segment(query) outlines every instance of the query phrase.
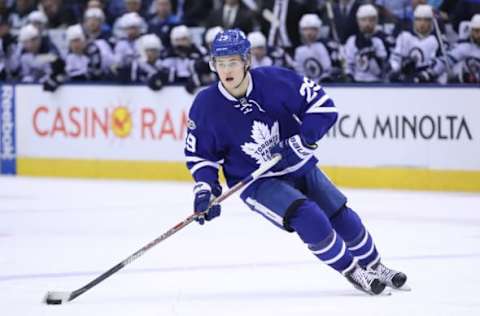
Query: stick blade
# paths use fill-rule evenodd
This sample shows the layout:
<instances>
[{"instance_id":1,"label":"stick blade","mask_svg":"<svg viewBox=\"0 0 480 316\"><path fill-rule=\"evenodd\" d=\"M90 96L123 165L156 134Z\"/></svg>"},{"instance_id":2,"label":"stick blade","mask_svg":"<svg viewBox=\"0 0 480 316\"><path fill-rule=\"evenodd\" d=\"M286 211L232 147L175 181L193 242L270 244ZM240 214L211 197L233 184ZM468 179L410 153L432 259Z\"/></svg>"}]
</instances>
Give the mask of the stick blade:
<instances>
[{"instance_id":1,"label":"stick blade","mask_svg":"<svg viewBox=\"0 0 480 316\"><path fill-rule=\"evenodd\" d=\"M46 295L43 301L45 304L50 305L59 305L67 302L70 300L71 292L51 291L49 291Z\"/></svg>"}]
</instances>

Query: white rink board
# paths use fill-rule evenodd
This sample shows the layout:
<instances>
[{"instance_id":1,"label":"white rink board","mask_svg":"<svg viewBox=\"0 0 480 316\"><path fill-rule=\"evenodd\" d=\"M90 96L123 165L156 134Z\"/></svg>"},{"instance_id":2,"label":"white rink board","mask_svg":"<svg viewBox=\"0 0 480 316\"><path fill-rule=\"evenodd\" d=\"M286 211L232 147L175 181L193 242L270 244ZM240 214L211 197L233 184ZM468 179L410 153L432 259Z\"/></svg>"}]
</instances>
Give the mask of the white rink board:
<instances>
[{"instance_id":1,"label":"white rink board","mask_svg":"<svg viewBox=\"0 0 480 316\"><path fill-rule=\"evenodd\" d=\"M480 88L452 88L369 88L333 88L325 88L335 102L340 114L339 119L334 129L321 141L318 154L321 163L330 166L379 167L413 167L418 168L480 170Z\"/></svg>"},{"instance_id":2,"label":"white rink board","mask_svg":"<svg viewBox=\"0 0 480 316\"><path fill-rule=\"evenodd\" d=\"M153 92L146 87L132 86L64 86L53 94L43 92L39 86L20 84L17 88L17 109L18 153L20 157L37 158L166 161L183 161L183 147L188 109L193 99L182 87L168 87L158 92ZM322 164L328 166L381 167L406 167L457 170L480 170L480 89L465 88L352 88L327 87L326 91L334 100L340 112L339 120L335 128L321 141L318 156ZM130 133L124 137L115 136L112 115L119 106L127 107L131 115Z\"/></svg>"},{"instance_id":3,"label":"white rink board","mask_svg":"<svg viewBox=\"0 0 480 316\"><path fill-rule=\"evenodd\" d=\"M132 86L63 86L53 94L42 91L41 86L29 85L17 85L17 97L18 155L22 157L82 159L183 161L183 140L185 136L188 108L194 98L179 88L165 88L159 93L153 92L146 87ZM115 124L128 124L128 120L122 121L122 117L112 117L118 107L126 107L130 114L132 125L124 127L126 135L117 136L114 131ZM115 119L120 119L119 123L115 123Z\"/></svg>"}]
</instances>

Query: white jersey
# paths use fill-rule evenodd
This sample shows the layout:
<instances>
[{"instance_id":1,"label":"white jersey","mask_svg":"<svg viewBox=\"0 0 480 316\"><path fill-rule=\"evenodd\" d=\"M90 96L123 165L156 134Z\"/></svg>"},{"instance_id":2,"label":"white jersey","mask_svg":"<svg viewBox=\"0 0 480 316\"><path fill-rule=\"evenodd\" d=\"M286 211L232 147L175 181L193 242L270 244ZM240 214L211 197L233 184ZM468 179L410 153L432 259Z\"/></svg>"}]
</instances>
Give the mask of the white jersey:
<instances>
[{"instance_id":1,"label":"white jersey","mask_svg":"<svg viewBox=\"0 0 480 316\"><path fill-rule=\"evenodd\" d=\"M56 56L52 54L35 54L28 52L23 52L20 56L20 63L21 67L20 71L21 81L31 83L42 83L50 76L52 72L51 63Z\"/></svg>"},{"instance_id":2,"label":"white jersey","mask_svg":"<svg viewBox=\"0 0 480 316\"><path fill-rule=\"evenodd\" d=\"M315 43L307 45L303 45L296 48L294 57L295 65L295 69L298 74L305 76L317 82L331 75L332 63L327 49L323 43L319 42L315 42Z\"/></svg>"},{"instance_id":3,"label":"white jersey","mask_svg":"<svg viewBox=\"0 0 480 316\"><path fill-rule=\"evenodd\" d=\"M433 33L425 37L420 37L412 32L404 31L397 37L396 44L390 59L390 65L393 72L400 72L404 64L410 61L413 62L417 71L425 70L431 66L436 57L440 56L440 47L439 42Z\"/></svg>"},{"instance_id":4,"label":"white jersey","mask_svg":"<svg viewBox=\"0 0 480 316\"><path fill-rule=\"evenodd\" d=\"M114 48L114 52L116 63L120 66L127 66L131 64L134 60L140 57L139 40L131 40L123 39L118 41Z\"/></svg>"},{"instance_id":5,"label":"white jersey","mask_svg":"<svg viewBox=\"0 0 480 316\"><path fill-rule=\"evenodd\" d=\"M464 75L468 75L473 76L478 80L480 80L480 45L476 44L471 41L463 41L454 46L447 54L450 66L452 64L453 75L461 81L464 79ZM446 71L446 67L444 58L440 57L435 65L434 72L436 75L440 75Z\"/></svg>"},{"instance_id":6,"label":"white jersey","mask_svg":"<svg viewBox=\"0 0 480 316\"><path fill-rule=\"evenodd\" d=\"M207 53L206 49L204 47L193 44L188 48L184 48L182 53L177 52L174 48L168 50L166 55L162 63L163 67L169 70L170 73L169 82L181 81L190 79L195 73L194 66L196 61L200 61Z\"/></svg>"},{"instance_id":7,"label":"white jersey","mask_svg":"<svg viewBox=\"0 0 480 316\"><path fill-rule=\"evenodd\" d=\"M264 56L263 58L259 59L258 59L253 56L252 55L251 69L264 66L272 66L273 64L273 59L268 56Z\"/></svg>"},{"instance_id":8,"label":"white jersey","mask_svg":"<svg viewBox=\"0 0 480 316\"><path fill-rule=\"evenodd\" d=\"M86 79L100 79L109 72L110 67L114 62L114 58L111 49L105 40L96 40L96 41L89 43L86 48L84 54L80 54L68 53L65 62L65 69L66 73L69 78L82 77Z\"/></svg>"},{"instance_id":9,"label":"white jersey","mask_svg":"<svg viewBox=\"0 0 480 316\"><path fill-rule=\"evenodd\" d=\"M367 38L362 35L351 35L347 41L345 47L347 67L346 71L348 75L352 75L355 81L362 82L370 82L381 81L383 76L384 64L388 56L387 49L382 39L374 35L373 37Z\"/></svg>"}]
</instances>

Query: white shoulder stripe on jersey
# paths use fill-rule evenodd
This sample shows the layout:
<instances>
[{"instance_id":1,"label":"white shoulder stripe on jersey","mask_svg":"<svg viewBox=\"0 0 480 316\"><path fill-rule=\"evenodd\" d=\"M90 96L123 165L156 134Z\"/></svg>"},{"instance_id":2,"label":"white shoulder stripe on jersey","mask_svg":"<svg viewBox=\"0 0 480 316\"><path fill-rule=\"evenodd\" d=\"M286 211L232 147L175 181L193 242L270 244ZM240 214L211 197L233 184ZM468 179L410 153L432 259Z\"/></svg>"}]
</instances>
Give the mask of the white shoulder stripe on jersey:
<instances>
[{"instance_id":1,"label":"white shoulder stripe on jersey","mask_svg":"<svg viewBox=\"0 0 480 316\"><path fill-rule=\"evenodd\" d=\"M205 161L210 161L206 159L201 157L195 156L186 156L186 162L193 162L193 163ZM224 163L224 159L222 159L217 161L215 162L222 165Z\"/></svg>"}]
</instances>

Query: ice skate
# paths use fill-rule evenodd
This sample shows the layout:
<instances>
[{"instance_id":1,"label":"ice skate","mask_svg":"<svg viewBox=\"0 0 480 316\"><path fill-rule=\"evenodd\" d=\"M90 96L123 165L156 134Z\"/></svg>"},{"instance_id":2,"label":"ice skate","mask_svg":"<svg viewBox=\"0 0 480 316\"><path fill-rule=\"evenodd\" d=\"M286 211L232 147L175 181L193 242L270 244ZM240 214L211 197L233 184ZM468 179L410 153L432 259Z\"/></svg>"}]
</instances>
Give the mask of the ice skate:
<instances>
[{"instance_id":1,"label":"ice skate","mask_svg":"<svg viewBox=\"0 0 480 316\"><path fill-rule=\"evenodd\" d=\"M355 265L353 268L346 272L344 274L348 281L354 285L354 287L371 295L378 295L384 291L386 284L380 281L376 273L371 272L364 269L358 265Z\"/></svg>"},{"instance_id":2,"label":"ice skate","mask_svg":"<svg viewBox=\"0 0 480 316\"><path fill-rule=\"evenodd\" d=\"M407 278L407 276L403 273L389 268L384 265L379 261L372 266L367 269L369 271L374 272L380 281L386 285L394 289L411 290L408 286L405 285Z\"/></svg>"}]
</instances>

